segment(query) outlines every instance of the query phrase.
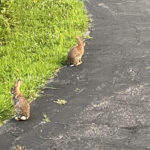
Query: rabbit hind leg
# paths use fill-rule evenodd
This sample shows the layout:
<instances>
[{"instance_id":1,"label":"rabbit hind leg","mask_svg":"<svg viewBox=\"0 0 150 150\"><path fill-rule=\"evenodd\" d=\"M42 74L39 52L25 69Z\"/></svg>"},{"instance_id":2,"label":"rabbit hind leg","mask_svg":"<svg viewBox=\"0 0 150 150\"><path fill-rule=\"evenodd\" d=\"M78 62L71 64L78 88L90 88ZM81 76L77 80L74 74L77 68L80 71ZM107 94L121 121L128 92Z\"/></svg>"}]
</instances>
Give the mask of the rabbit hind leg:
<instances>
[{"instance_id":1,"label":"rabbit hind leg","mask_svg":"<svg viewBox=\"0 0 150 150\"><path fill-rule=\"evenodd\" d=\"M81 65L82 63L82 61L80 57L79 61Z\"/></svg>"},{"instance_id":2,"label":"rabbit hind leg","mask_svg":"<svg viewBox=\"0 0 150 150\"><path fill-rule=\"evenodd\" d=\"M81 64L82 64L82 63L81 59L78 59L75 64L75 66L77 66Z\"/></svg>"},{"instance_id":3,"label":"rabbit hind leg","mask_svg":"<svg viewBox=\"0 0 150 150\"><path fill-rule=\"evenodd\" d=\"M75 61L74 64L75 67L79 65L79 61Z\"/></svg>"},{"instance_id":4,"label":"rabbit hind leg","mask_svg":"<svg viewBox=\"0 0 150 150\"><path fill-rule=\"evenodd\" d=\"M80 58L78 65L82 64L82 62Z\"/></svg>"},{"instance_id":5,"label":"rabbit hind leg","mask_svg":"<svg viewBox=\"0 0 150 150\"><path fill-rule=\"evenodd\" d=\"M20 116L21 112L20 107L19 109L16 105L15 112L15 120L18 120L16 121L20 120L21 114Z\"/></svg>"},{"instance_id":6,"label":"rabbit hind leg","mask_svg":"<svg viewBox=\"0 0 150 150\"><path fill-rule=\"evenodd\" d=\"M14 119L18 121L20 119L18 117L14 117L16 118Z\"/></svg>"}]
</instances>

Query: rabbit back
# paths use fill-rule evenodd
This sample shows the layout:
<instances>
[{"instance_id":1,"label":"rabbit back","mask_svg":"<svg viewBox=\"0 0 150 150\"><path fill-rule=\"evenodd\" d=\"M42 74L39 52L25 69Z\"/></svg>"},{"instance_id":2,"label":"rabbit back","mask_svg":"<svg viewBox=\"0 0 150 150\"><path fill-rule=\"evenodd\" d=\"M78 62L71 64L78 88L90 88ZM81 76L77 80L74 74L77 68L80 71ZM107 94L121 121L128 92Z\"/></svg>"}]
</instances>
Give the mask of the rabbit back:
<instances>
[{"instance_id":1,"label":"rabbit back","mask_svg":"<svg viewBox=\"0 0 150 150\"><path fill-rule=\"evenodd\" d=\"M16 104L14 105L16 118L19 118L16 120L25 120L29 118L30 116L30 105L29 104L23 96L18 96L16 100L15 99Z\"/></svg>"},{"instance_id":2,"label":"rabbit back","mask_svg":"<svg viewBox=\"0 0 150 150\"><path fill-rule=\"evenodd\" d=\"M72 64L76 66L80 61L84 53L84 49L85 48L81 47L75 46L77 47L74 47L69 51L67 59L68 59L68 64L71 65Z\"/></svg>"}]
</instances>

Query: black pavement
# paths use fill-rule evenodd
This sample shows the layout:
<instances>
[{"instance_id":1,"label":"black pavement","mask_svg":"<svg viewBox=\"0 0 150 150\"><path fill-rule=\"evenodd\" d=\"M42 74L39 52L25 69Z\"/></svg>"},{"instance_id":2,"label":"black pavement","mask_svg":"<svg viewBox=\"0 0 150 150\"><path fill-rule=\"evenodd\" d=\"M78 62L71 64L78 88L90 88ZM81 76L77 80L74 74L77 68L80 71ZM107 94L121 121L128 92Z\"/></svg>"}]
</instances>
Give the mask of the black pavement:
<instances>
[{"instance_id":1,"label":"black pavement","mask_svg":"<svg viewBox=\"0 0 150 150\"><path fill-rule=\"evenodd\" d=\"M65 67L60 70L55 78L47 83L43 91L43 95L31 103L31 118L27 121L18 122L13 119L0 128L0 150L8 150L14 146L19 145L29 150L150 150L150 0L89 0L85 2L89 14L93 19L91 33L92 39L87 40L83 62L79 67ZM53 102L55 99L64 99L69 102L64 105L59 105ZM43 114L44 112L51 121L43 123Z\"/></svg>"}]
</instances>

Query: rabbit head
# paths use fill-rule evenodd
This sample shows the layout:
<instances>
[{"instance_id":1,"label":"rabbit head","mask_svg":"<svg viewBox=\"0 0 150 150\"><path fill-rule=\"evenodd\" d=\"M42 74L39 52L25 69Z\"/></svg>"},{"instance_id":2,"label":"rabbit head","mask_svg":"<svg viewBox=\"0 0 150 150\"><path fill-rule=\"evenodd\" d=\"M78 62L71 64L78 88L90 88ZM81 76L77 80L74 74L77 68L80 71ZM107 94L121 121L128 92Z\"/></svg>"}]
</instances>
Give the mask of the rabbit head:
<instances>
[{"instance_id":1,"label":"rabbit head","mask_svg":"<svg viewBox=\"0 0 150 150\"><path fill-rule=\"evenodd\" d=\"M19 89L21 84L21 80L20 79L14 82L14 86L11 88L11 92L13 95L18 94L20 93Z\"/></svg>"}]
</instances>

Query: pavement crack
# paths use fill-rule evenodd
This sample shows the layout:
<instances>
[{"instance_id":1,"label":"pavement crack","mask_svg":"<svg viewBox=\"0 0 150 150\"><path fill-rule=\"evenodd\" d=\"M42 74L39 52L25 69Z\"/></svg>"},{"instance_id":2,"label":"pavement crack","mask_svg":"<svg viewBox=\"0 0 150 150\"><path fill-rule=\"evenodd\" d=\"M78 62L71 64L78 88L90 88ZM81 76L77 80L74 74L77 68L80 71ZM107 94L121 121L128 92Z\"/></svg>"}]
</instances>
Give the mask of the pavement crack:
<instances>
[{"instance_id":1,"label":"pavement crack","mask_svg":"<svg viewBox=\"0 0 150 150\"><path fill-rule=\"evenodd\" d=\"M58 137L46 137L40 136L41 139L48 140L61 140L63 137L63 135L59 135Z\"/></svg>"},{"instance_id":2,"label":"pavement crack","mask_svg":"<svg viewBox=\"0 0 150 150\"><path fill-rule=\"evenodd\" d=\"M133 29L135 29L136 34L135 32L136 44L139 45L141 44L140 36L141 38L141 32L136 26L132 26Z\"/></svg>"}]
</instances>

